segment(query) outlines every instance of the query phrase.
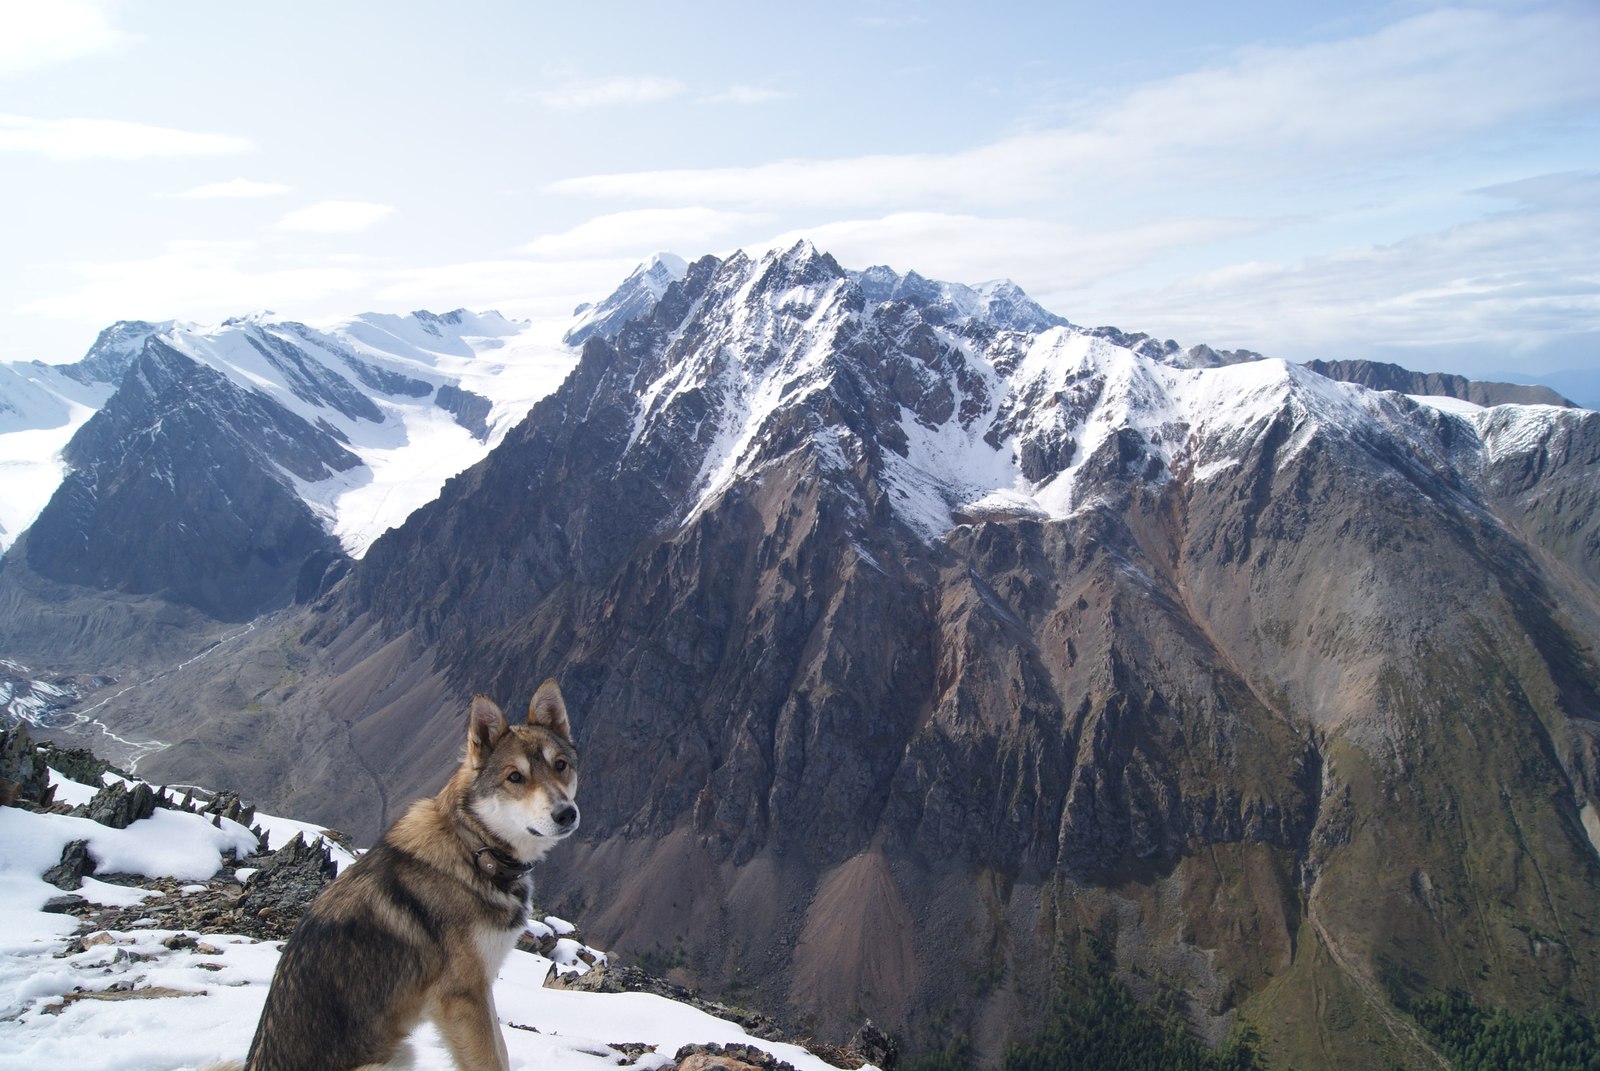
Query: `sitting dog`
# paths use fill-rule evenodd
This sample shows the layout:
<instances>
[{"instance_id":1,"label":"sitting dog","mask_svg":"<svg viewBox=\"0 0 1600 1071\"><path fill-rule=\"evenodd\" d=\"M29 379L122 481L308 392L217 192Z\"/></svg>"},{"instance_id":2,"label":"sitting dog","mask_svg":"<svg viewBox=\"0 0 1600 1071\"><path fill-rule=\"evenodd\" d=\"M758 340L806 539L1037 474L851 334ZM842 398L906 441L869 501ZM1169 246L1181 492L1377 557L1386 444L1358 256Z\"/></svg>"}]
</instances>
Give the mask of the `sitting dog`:
<instances>
[{"instance_id":1,"label":"sitting dog","mask_svg":"<svg viewBox=\"0 0 1600 1071\"><path fill-rule=\"evenodd\" d=\"M576 754L563 698L554 680L546 680L532 697L526 725L509 725L497 704L480 695L471 702L465 759L439 795L418 801L314 901L287 942L273 979L246 1063L248 1071L333 1071L406 1065L411 1058L407 1037L423 1017L434 1021L461 1071L508 1071L508 1055L491 992L497 971L529 920L533 863L578 827Z\"/></svg>"}]
</instances>

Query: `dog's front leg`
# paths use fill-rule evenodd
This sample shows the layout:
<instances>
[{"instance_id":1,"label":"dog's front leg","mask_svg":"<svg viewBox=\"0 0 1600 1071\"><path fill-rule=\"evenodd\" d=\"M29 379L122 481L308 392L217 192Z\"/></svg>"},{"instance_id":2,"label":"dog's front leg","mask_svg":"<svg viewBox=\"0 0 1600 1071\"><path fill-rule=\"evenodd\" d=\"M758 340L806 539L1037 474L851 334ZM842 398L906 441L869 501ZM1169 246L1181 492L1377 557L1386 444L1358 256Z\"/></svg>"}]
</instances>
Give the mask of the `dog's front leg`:
<instances>
[{"instance_id":1,"label":"dog's front leg","mask_svg":"<svg viewBox=\"0 0 1600 1071\"><path fill-rule=\"evenodd\" d=\"M509 1070L509 1054L506 1045L504 1031L500 1024L497 1008L495 1004L492 989L486 991L486 998L493 1036L497 1045L501 1066Z\"/></svg>"},{"instance_id":2,"label":"dog's front leg","mask_svg":"<svg viewBox=\"0 0 1600 1071\"><path fill-rule=\"evenodd\" d=\"M451 994L437 999L436 1023L459 1071L509 1071L509 1057L490 993L486 987L478 991Z\"/></svg>"}]
</instances>

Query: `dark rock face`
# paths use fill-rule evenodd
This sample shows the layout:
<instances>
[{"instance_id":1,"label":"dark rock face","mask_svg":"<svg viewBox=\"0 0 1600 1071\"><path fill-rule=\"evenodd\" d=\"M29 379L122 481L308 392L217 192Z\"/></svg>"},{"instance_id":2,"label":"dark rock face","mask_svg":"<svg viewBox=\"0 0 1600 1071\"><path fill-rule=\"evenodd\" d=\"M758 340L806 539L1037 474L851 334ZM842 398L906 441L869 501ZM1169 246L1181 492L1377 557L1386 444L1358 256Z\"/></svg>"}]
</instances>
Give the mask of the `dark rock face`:
<instances>
[{"instance_id":1,"label":"dark rock face","mask_svg":"<svg viewBox=\"0 0 1600 1071\"><path fill-rule=\"evenodd\" d=\"M50 798L49 771L45 760L35 747L26 723L19 723L14 726L0 728L0 795L0 805L15 805L21 803L46 804Z\"/></svg>"},{"instance_id":2,"label":"dark rock face","mask_svg":"<svg viewBox=\"0 0 1600 1071\"><path fill-rule=\"evenodd\" d=\"M1394 391L1408 394L1450 397L1486 406L1506 404L1573 406L1572 402L1547 386L1474 381L1462 376L1444 373L1418 373L1393 364L1361 360L1313 361L1305 365L1313 371L1339 381L1359 384L1377 390Z\"/></svg>"},{"instance_id":3,"label":"dark rock face","mask_svg":"<svg viewBox=\"0 0 1600 1071\"><path fill-rule=\"evenodd\" d=\"M119 383L127 371L138 358L150 337L171 327L171 323L154 323L142 321L119 321L101 332L81 362L62 367L62 372L83 383Z\"/></svg>"},{"instance_id":4,"label":"dark rock face","mask_svg":"<svg viewBox=\"0 0 1600 1071\"><path fill-rule=\"evenodd\" d=\"M151 816L157 807L158 797L147 783L137 781L131 789L123 781L116 781L100 790L88 803L74 810L75 814L111 828L124 829L134 822Z\"/></svg>"},{"instance_id":5,"label":"dark rock face","mask_svg":"<svg viewBox=\"0 0 1600 1071\"><path fill-rule=\"evenodd\" d=\"M305 910L321 891L337 877L337 871L325 844L309 845L302 837L297 837L266 857L261 867L251 878L237 907L241 914L257 920L275 936L287 937Z\"/></svg>"},{"instance_id":6,"label":"dark rock face","mask_svg":"<svg viewBox=\"0 0 1600 1071\"><path fill-rule=\"evenodd\" d=\"M491 401L481 395L445 383L439 387L435 395L435 403L442 409L450 413L460 425L468 430L481 441L487 440L489 432L487 419L492 409Z\"/></svg>"},{"instance_id":7,"label":"dark rock face","mask_svg":"<svg viewBox=\"0 0 1600 1071\"><path fill-rule=\"evenodd\" d=\"M88 842L84 840L75 840L67 844L63 849L61 860L42 875L43 880L69 892L81 887L83 877L94 874L97 865L88 849Z\"/></svg>"},{"instance_id":8,"label":"dark rock face","mask_svg":"<svg viewBox=\"0 0 1600 1071\"><path fill-rule=\"evenodd\" d=\"M264 397L239 390L221 375L152 340L105 407L85 424L64 452L72 470L31 529L25 541L26 565L49 580L137 594L158 593L222 620L243 620L290 599L303 561L314 552L339 555L341 549L290 487L285 472L312 481L353 466L357 460L327 430L316 428Z\"/></svg>"}]
</instances>

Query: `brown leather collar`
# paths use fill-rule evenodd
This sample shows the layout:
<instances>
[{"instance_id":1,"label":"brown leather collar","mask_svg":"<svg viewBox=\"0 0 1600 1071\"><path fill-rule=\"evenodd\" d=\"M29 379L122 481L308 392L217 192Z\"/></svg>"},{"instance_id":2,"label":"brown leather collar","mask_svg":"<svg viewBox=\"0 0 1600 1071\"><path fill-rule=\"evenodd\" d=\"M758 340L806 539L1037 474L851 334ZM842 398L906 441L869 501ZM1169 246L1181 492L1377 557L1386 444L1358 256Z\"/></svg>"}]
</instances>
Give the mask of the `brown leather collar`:
<instances>
[{"instance_id":1,"label":"brown leather collar","mask_svg":"<svg viewBox=\"0 0 1600 1071\"><path fill-rule=\"evenodd\" d=\"M508 889L528 874L535 864L518 860L489 845L484 845L473 854L477 868L489 878L497 887Z\"/></svg>"}]
</instances>

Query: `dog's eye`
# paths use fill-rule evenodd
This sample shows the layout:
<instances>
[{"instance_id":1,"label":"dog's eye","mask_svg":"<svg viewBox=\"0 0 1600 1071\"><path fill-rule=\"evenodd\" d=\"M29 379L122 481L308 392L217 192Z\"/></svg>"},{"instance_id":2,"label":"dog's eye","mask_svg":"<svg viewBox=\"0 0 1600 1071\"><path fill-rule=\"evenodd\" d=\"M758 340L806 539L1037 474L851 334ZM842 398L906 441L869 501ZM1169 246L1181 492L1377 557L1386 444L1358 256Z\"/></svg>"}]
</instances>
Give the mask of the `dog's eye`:
<instances>
[{"instance_id":1,"label":"dog's eye","mask_svg":"<svg viewBox=\"0 0 1600 1071\"><path fill-rule=\"evenodd\" d=\"M512 783L519 784L523 783L525 779L524 775L519 770L512 770L507 776L507 780Z\"/></svg>"},{"instance_id":2,"label":"dog's eye","mask_svg":"<svg viewBox=\"0 0 1600 1071\"><path fill-rule=\"evenodd\" d=\"M559 773L567 770L569 765L567 761L563 759L558 759L552 764L555 771Z\"/></svg>"}]
</instances>

